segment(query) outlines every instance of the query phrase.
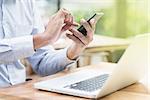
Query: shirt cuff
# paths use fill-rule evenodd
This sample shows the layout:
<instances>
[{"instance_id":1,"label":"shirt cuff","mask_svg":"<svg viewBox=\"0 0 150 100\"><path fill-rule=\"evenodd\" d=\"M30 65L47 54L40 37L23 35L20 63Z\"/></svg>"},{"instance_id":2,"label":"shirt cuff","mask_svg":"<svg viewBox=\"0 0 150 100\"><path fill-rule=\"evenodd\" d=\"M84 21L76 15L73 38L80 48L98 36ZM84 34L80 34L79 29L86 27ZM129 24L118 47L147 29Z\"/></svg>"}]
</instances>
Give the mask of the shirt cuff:
<instances>
[{"instance_id":1,"label":"shirt cuff","mask_svg":"<svg viewBox=\"0 0 150 100\"><path fill-rule=\"evenodd\" d=\"M74 58L73 60L68 58L67 56L67 52L68 48L65 48L63 52L62 51L63 62L66 62L67 64L66 68L68 68L72 67L73 64L77 62L76 61L80 60L79 59L79 58L78 56L75 60Z\"/></svg>"},{"instance_id":2,"label":"shirt cuff","mask_svg":"<svg viewBox=\"0 0 150 100\"><path fill-rule=\"evenodd\" d=\"M16 57L23 58L28 57L34 54L35 53L33 43L33 36L31 35L28 36L18 37L11 39L10 40L10 45L12 49L12 50Z\"/></svg>"}]
</instances>

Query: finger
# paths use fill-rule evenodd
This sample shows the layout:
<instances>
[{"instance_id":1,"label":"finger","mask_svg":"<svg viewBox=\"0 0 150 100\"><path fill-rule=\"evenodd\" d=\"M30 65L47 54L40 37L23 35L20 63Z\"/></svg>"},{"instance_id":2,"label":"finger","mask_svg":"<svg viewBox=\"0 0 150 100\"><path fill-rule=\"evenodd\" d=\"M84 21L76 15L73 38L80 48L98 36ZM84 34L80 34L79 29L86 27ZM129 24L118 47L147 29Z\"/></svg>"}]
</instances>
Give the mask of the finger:
<instances>
[{"instance_id":1,"label":"finger","mask_svg":"<svg viewBox=\"0 0 150 100\"><path fill-rule=\"evenodd\" d=\"M69 14L65 16L65 18L64 22L67 23L73 23L73 16L70 14Z\"/></svg>"},{"instance_id":2,"label":"finger","mask_svg":"<svg viewBox=\"0 0 150 100\"><path fill-rule=\"evenodd\" d=\"M70 30L78 26L79 26L79 24L75 22L72 24L68 24L68 23L63 26L62 28L62 32L67 31L65 30Z\"/></svg>"},{"instance_id":3,"label":"finger","mask_svg":"<svg viewBox=\"0 0 150 100\"><path fill-rule=\"evenodd\" d=\"M70 25L75 26L76 26L76 27L80 25L79 23L75 22L71 23L67 22L65 22L66 24L72 26Z\"/></svg>"},{"instance_id":4,"label":"finger","mask_svg":"<svg viewBox=\"0 0 150 100\"><path fill-rule=\"evenodd\" d=\"M90 38L93 36L94 32L93 33L94 29L91 27L93 26L89 24L86 20L82 19L81 20L81 24L83 25L87 32L88 33L86 37L89 39Z\"/></svg>"},{"instance_id":5,"label":"finger","mask_svg":"<svg viewBox=\"0 0 150 100\"><path fill-rule=\"evenodd\" d=\"M84 44L76 37L72 35L68 34L66 34L67 37L72 40L76 43L86 45Z\"/></svg>"},{"instance_id":6,"label":"finger","mask_svg":"<svg viewBox=\"0 0 150 100\"><path fill-rule=\"evenodd\" d=\"M91 19L90 22L92 29L95 29L96 23L95 19Z\"/></svg>"},{"instance_id":7,"label":"finger","mask_svg":"<svg viewBox=\"0 0 150 100\"><path fill-rule=\"evenodd\" d=\"M70 30L76 27L77 26L66 24L62 27L62 32L67 31L65 30Z\"/></svg>"},{"instance_id":8,"label":"finger","mask_svg":"<svg viewBox=\"0 0 150 100\"><path fill-rule=\"evenodd\" d=\"M71 32L77 37L81 40L85 40L86 38L84 35L75 29L70 29L69 31Z\"/></svg>"},{"instance_id":9,"label":"finger","mask_svg":"<svg viewBox=\"0 0 150 100\"><path fill-rule=\"evenodd\" d=\"M58 15L64 18L66 18L66 17L71 15L71 13L67 10L64 8L63 8L58 11Z\"/></svg>"},{"instance_id":10,"label":"finger","mask_svg":"<svg viewBox=\"0 0 150 100\"><path fill-rule=\"evenodd\" d=\"M81 33L75 29L68 30L71 32L75 35L75 37L79 38L82 43L83 41L83 44L88 44L88 39Z\"/></svg>"},{"instance_id":11,"label":"finger","mask_svg":"<svg viewBox=\"0 0 150 100\"><path fill-rule=\"evenodd\" d=\"M92 28L91 27L87 21L83 19L81 19L81 23L84 27L88 33L91 32L92 32Z\"/></svg>"},{"instance_id":12,"label":"finger","mask_svg":"<svg viewBox=\"0 0 150 100\"><path fill-rule=\"evenodd\" d=\"M69 25L78 26L80 25L76 22L74 20L72 15L69 15L65 20L64 22Z\"/></svg>"},{"instance_id":13,"label":"finger","mask_svg":"<svg viewBox=\"0 0 150 100\"><path fill-rule=\"evenodd\" d=\"M79 26L80 24L74 21L73 22L73 26Z\"/></svg>"},{"instance_id":14,"label":"finger","mask_svg":"<svg viewBox=\"0 0 150 100\"><path fill-rule=\"evenodd\" d=\"M61 31L63 32L72 28L71 27L70 25L65 25L63 26Z\"/></svg>"},{"instance_id":15,"label":"finger","mask_svg":"<svg viewBox=\"0 0 150 100\"><path fill-rule=\"evenodd\" d=\"M65 16L70 15L72 14L67 10L68 9L63 8L62 7L61 11Z\"/></svg>"}]
</instances>

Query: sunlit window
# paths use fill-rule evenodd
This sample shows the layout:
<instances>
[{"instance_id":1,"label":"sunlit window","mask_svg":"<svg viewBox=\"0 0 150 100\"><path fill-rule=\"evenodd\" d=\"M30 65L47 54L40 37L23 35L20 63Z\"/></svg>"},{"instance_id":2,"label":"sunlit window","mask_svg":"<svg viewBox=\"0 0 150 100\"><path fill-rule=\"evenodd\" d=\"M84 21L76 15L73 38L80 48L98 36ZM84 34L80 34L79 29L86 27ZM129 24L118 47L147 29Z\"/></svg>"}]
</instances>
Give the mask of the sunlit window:
<instances>
[{"instance_id":1,"label":"sunlit window","mask_svg":"<svg viewBox=\"0 0 150 100\"><path fill-rule=\"evenodd\" d=\"M91 16L96 12L104 12L104 16L101 18L97 24L96 30L95 34L105 35L110 36L121 37L123 38L136 35L136 34L140 34L149 32L150 30L150 28L148 28L148 23L150 23L150 18L148 18L148 10L150 10L150 6L148 9L148 1L150 1L150 0L36 0L37 2L38 7L43 19L44 23L48 21L49 16L53 14L60 8L65 8L69 10L73 14L76 21L80 23L80 19L83 18L87 19Z\"/></svg>"}]
</instances>

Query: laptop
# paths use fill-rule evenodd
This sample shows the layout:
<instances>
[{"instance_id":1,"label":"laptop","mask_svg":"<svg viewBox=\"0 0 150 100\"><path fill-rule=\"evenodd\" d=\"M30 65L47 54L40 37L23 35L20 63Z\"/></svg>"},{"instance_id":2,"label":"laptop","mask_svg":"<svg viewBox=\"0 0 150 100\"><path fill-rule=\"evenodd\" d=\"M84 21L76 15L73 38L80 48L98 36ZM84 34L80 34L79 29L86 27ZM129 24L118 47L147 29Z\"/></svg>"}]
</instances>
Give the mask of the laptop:
<instances>
[{"instance_id":1,"label":"laptop","mask_svg":"<svg viewBox=\"0 0 150 100\"><path fill-rule=\"evenodd\" d=\"M59 93L88 98L93 98L93 99L105 96L118 90L128 86L137 82L143 78L148 68L148 63L150 60L149 58L148 60L148 48L150 51L150 46L147 45L149 44L150 45L150 34L146 34L142 35L136 36L132 43L131 43L122 56L119 61L116 65L112 72L97 72L93 70L83 70L76 72L52 79L35 83L33 87L37 89L44 90Z\"/></svg>"}]
</instances>

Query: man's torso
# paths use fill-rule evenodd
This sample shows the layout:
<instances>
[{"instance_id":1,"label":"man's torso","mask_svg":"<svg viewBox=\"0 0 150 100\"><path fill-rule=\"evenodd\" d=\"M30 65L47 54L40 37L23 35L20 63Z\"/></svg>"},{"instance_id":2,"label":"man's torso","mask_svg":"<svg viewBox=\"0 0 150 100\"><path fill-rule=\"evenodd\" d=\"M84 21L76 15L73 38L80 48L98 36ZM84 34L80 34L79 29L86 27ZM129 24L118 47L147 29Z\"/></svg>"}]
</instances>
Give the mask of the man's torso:
<instances>
[{"instance_id":1,"label":"man's torso","mask_svg":"<svg viewBox=\"0 0 150 100\"><path fill-rule=\"evenodd\" d=\"M29 35L32 33L33 27L33 5L32 0L0 0L0 39L7 38L19 37L20 36ZM21 64L19 60L12 63L6 64L0 64L0 87L5 87L13 85L24 82L26 77L25 69L24 65Z\"/></svg>"}]
</instances>

